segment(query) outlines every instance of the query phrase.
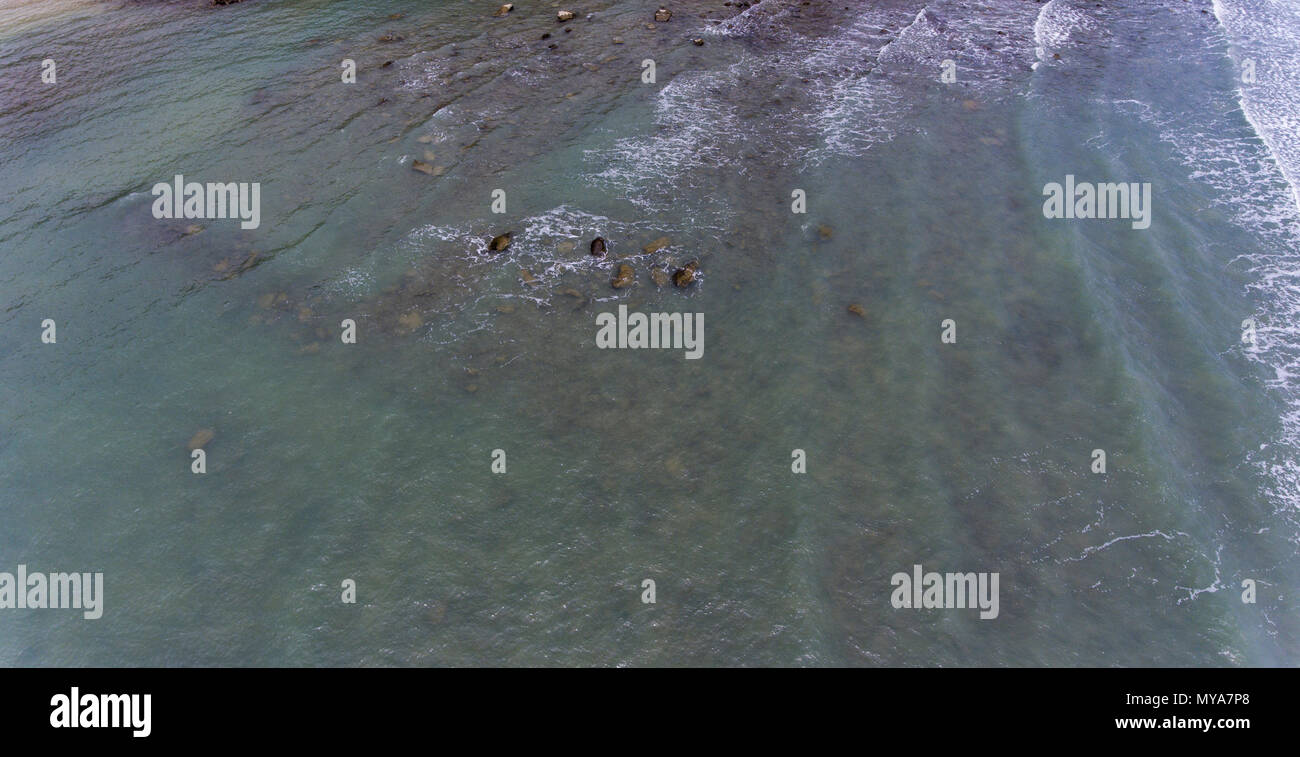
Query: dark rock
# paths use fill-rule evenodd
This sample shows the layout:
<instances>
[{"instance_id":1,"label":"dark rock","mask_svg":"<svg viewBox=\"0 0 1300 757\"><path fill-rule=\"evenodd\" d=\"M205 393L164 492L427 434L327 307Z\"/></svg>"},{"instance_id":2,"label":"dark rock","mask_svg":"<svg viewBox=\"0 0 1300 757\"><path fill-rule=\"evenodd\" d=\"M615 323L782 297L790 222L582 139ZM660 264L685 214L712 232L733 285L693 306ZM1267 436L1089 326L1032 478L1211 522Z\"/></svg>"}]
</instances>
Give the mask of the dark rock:
<instances>
[{"instance_id":1,"label":"dark rock","mask_svg":"<svg viewBox=\"0 0 1300 757\"><path fill-rule=\"evenodd\" d=\"M506 250L510 245L512 241L513 232L506 232L506 233L496 236L491 240L488 249L493 252L500 252Z\"/></svg>"},{"instance_id":2,"label":"dark rock","mask_svg":"<svg viewBox=\"0 0 1300 757\"><path fill-rule=\"evenodd\" d=\"M692 261L674 272L672 279L675 286L682 288L689 286L695 281L696 273L698 269L698 262Z\"/></svg>"},{"instance_id":3,"label":"dark rock","mask_svg":"<svg viewBox=\"0 0 1300 757\"><path fill-rule=\"evenodd\" d=\"M598 257L604 256L606 252L606 244L603 237L597 237L590 243L590 251L591 255Z\"/></svg>"}]
</instances>

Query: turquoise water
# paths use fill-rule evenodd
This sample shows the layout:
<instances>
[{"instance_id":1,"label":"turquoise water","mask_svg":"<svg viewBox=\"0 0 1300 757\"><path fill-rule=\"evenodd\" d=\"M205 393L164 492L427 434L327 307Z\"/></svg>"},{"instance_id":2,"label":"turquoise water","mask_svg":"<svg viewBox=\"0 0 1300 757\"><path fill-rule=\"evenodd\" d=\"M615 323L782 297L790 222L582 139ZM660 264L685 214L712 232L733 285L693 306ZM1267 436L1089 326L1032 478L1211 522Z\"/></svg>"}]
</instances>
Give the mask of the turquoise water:
<instances>
[{"instance_id":1,"label":"turquoise water","mask_svg":"<svg viewBox=\"0 0 1300 757\"><path fill-rule=\"evenodd\" d=\"M655 2L586 3L562 26L552 5L522 3L500 20L489 3L251 1L215 9L202 2L74 2L0 5L0 249L0 570L103 571L104 617L90 622L74 611L0 609L0 663L22 665L1296 665L1300 626L1293 590L1299 571L1295 321L1300 213L1291 183L1300 21L1272 2L893 2L674 3L672 21L654 24ZM194 181L261 182L261 225L152 218L150 187L179 173ZM920 562L927 570L1000 573L1000 614L892 608L890 577ZM596 349L596 315L622 304L645 311L705 313L705 352ZM1044 219L1042 187L1071 173L1085 181L1151 182L1153 222ZM689 289L656 286L649 272L699 260L701 279ZM191 474L187 441L210 428L206 474ZM621 262L636 268L636 286L614 291L609 278ZM485 254L488 239L513 230L507 253ZM585 253L595 235L610 240L605 260ZM339 341L342 319L358 323L357 344ZM807 451L807 474L791 473L791 450ZM808 213L791 213L791 190L807 192ZM357 61L357 83L340 82L342 59ZM57 84L40 82L44 58L57 61ZM957 343L940 343L942 320L956 321ZM1257 61L1259 81L1239 81L1244 59ZM45 318L57 321L57 344L40 342ZM357 603L340 601L343 580L357 581ZM506 190L507 213L492 213L492 190ZM1246 318L1259 324L1256 344L1240 341ZM657 582L657 603L641 602L643 579ZM1240 601L1245 579L1258 582L1257 603ZM957 82L940 81L941 61L956 62ZM1090 470L1096 448L1107 451L1106 474ZM655 60L656 83L641 82L643 59ZM495 449L506 451L507 472L491 472Z\"/></svg>"}]
</instances>

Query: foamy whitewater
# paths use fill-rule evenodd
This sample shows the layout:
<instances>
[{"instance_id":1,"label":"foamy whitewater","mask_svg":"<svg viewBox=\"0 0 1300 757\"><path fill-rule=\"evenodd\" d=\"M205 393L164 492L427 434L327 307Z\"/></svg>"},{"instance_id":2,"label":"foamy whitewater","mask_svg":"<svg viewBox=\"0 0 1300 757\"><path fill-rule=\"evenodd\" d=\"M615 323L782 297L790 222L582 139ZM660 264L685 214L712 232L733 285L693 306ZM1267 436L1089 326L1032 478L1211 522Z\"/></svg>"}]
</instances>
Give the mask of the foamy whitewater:
<instances>
[{"instance_id":1,"label":"foamy whitewater","mask_svg":"<svg viewBox=\"0 0 1300 757\"><path fill-rule=\"evenodd\" d=\"M563 24L551 8L444 2L83 2L0 6L0 169L9 180L0 207L0 564L104 576L102 618L54 608L0 608L0 665L639 665L1296 666L1300 623L1292 590L1300 575L1300 8L1270 0L881 0L841 3L766 0L750 5L674 0L670 21L655 22L656 2L596 0ZM242 230L236 218L155 219L150 188L179 174L200 182L259 183L260 225ZM598 325L619 313L703 314L708 346L693 360L677 349L597 348ZM997 611L895 607L891 578L925 570L998 576ZM1117 219L1045 215L1044 186L1077 182L1151 186L1150 229ZM692 262L698 272L686 287L672 280Z\"/></svg>"}]
</instances>

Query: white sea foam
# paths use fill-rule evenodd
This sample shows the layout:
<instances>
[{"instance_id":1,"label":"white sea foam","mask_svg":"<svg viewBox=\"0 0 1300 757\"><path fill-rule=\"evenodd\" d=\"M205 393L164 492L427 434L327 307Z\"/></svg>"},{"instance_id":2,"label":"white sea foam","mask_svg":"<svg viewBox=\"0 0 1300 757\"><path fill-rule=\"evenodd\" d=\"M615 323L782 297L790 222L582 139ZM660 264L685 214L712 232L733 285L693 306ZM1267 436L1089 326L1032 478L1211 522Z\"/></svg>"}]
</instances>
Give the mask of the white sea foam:
<instances>
[{"instance_id":1,"label":"white sea foam","mask_svg":"<svg viewBox=\"0 0 1300 757\"><path fill-rule=\"evenodd\" d=\"M952 43L942 24L936 15L927 8L923 8L916 15L911 23L901 31L897 37L883 46L877 54L877 61L882 64L894 62L917 64L940 61L948 56Z\"/></svg>"},{"instance_id":2,"label":"white sea foam","mask_svg":"<svg viewBox=\"0 0 1300 757\"><path fill-rule=\"evenodd\" d=\"M1268 384L1284 404L1280 436L1251 452L1247 459L1267 481L1265 494L1292 524L1300 507L1300 384L1300 247L1300 59L1300 7L1274 0L1215 0L1214 10L1222 29L1203 40L1206 50L1229 50L1238 87L1236 104L1254 133L1217 133L1188 120L1184 113L1167 113L1143 103L1124 101L1113 104L1160 129L1161 137L1179 150L1193 178L1219 191L1227 217L1254 235L1259 244L1239 255L1255 278L1251 285L1261 310L1251 316L1257 321L1255 345L1237 344L1243 355L1265 367ZM1231 112L1232 104L1211 102L1194 106L1205 112ZM1244 84L1241 79L1246 60L1254 61L1256 82ZM1175 4L1175 13L1192 13ZM1300 545L1300 534L1291 538Z\"/></svg>"},{"instance_id":3,"label":"white sea foam","mask_svg":"<svg viewBox=\"0 0 1300 757\"><path fill-rule=\"evenodd\" d=\"M1079 31L1089 28L1091 24L1089 18L1061 0L1049 0L1040 10L1033 26L1036 55L1039 61L1033 64L1035 68L1042 62L1052 61L1052 55L1062 50Z\"/></svg>"},{"instance_id":4,"label":"white sea foam","mask_svg":"<svg viewBox=\"0 0 1300 757\"><path fill-rule=\"evenodd\" d=\"M1248 252L1264 311L1258 315L1257 346L1244 352L1267 367L1274 376L1269 383L1287 406L1281 419L1284 436L1252 453L1251 462L1268 477L1270 497L1282 508L1290 509L1292 517L1300 506L1300 389L1300 326L1300 179L1300 10L1293 3L1270 0L1214 0L1215 15L1228 36L1239 82L1249 61L1255 66L1255 82L1241 82L1238 93L1243 115L1258 135L1261 142L1239 145L1236 153L1216 164L1217 174L1208 178L1221 180L1257 210L1247 216L1253 230L1272 243L1260 252Z\"/></svg>"},{"instance_id":5,"label":"white sea foam","mask_svg":"<svg viewBox=\"0 0 1300 757\"><path fill-rule=\"evenodd\" d=\"M745 65L742 61L723 71L689 72L677 75L660 89L655 102L652 132L618 139L611 149L587 150L588 161L599 168L588 177L594 183L608 187L619 197L648 210L672 207L683 188L691 188L692 171L725 164L743 142L745 130L727 94L739 88L739 73Z\"/></svg>"},{"instance_id":6,"label":"white sea foam","mask_svg":"<svg viewBox=\"0 0 1300 757\"><path fill-rule=\"evenodd\" d=\"M1254 82L1241 84L1240 95L1244 113L1273 155L1279 168L1291 187L1293 200L1300 210L1300 116L1300 5L1272 0L1214 0L1215 15L1236 45L1238 66L1243 68L1247 61L1255 67Z\"/></svg>"},{"instance_id":7,"label":"white sea foam","mask_svg":"<svg viewBox=\"0 0 1300 757\"><path fill-rule=\"evenodd\" d=\"M799 63L798 74L812 78L816 101L824 104L805 119L809 129L820 134L821 143L800 153L808 165L816 165L839 156L860 154L876 145L892 140L905 124L917 122L909 116L918 101L915 88L939 79L942 62L951 59L957 67L957 79L967 96L991 89L1002 90L1029 68L1025 51L1032 11L1017 4L980 7L976 11L953 2L932 2L906 18L882 10L864 9L844 31L827 39L805 41L801 46L810 51ZM874 68L864 71L857 64L864 49L876 48ZM880 31L906 22L893 40L882 38Z\"/></svg>"},{"instance_id":8,"label":"white sea foam","mask_svg":"<svg viewBox=\"0 0 1300 757\"><path fill-rule=\"evenodd\" d=\"M761 0L737 15L719 24L709 26L704 29L704 33L732 37L742 37L751 36L761 32L779 32L782 28L781 21L790 15L791 7L791 0Z\"/></svg>"}]
</instances>

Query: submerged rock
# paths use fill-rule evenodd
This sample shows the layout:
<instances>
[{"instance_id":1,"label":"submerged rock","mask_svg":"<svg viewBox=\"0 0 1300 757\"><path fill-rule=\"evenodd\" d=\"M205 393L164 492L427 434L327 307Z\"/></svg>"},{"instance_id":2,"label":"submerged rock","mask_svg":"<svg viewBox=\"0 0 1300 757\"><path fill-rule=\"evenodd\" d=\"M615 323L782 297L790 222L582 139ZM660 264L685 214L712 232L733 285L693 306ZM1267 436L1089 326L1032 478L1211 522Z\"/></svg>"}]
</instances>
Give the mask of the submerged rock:
<instances>
[{"instance_id":1,"label":"submerged rock","mask_svg":"<svg viewBox=\"0 0 1300 757\"><path fill-rule=\"evenodd\" d=\"M670 245L671 241L667 236L661 237L643 247L643 252L647 254L653 253Z\"/></svg>"},{"instance_id":2,"label":"submerged rock","mask_svg":"<svg viewBox=\"0 0 1300 757\"><path fill-rule=\"evenodd\" d=\"M398 321L399 328L403 331L410 332L420 328L424 323L420 314L416 311L410 311L399 316Z\"/></svg>"},{"instance_id":3,"label":"submerged rock","mask_svg":"<svg viewBox=\"0 0 1300 757\"><path fill-rule=\"evenodd\" d=\"M851 314L861 317L865 317L866 313L862 305L854 303L847 306L847 311Z\"/></svg>"},{"instance_id":4,"label":"submerged rock","mask_svg":"<svg viewBox=\"0 0 1300 757\"><path fill-rule=\"evenodd\" d=\"M831 226L824 224L819 225L817 230L819 235L822 239L830 239L833 235L833 229Z\"/></svg>"},{"instance_id":5,"label":"submerged rock","mask_svg":"<svg viewBox=\"0 0 1300 757\"><path fill-rule=\"evenodd\" d=\"M654 284L658 287L662 287L668 284L669 280L668 274L662 269L654 268L651 272L651 278Z\"/></svg>"},{"instance_id":6,"label":"submerged rock","mask_svg":"<svg viewBox=\"0 0 1300 757\"><path fill-rule=\"evenodd\" d=\"M677 287L684 288L690 285L695 281L696 273L698 269L698 262L693 261L676 270L672 277L673 282Z\"/></svg>"},{"instance_id":7,"label":"submerged rock","mask_svg":"<svg viewBox=\"0 0 1300 757\"><path fill-rule=\"evenodd\" d=\"M213 266L213 272L221 274L220 279L227 280L239 276L263 262L258 253L255 251L249 254L242 262L237 265L234 264L231 258L224 258Z\"/></svg>"},{"instance_id":8,"label":"submerged rock","mask_svg":"<svg viewBox=\"0 0 1300 757\"><path fill-rule=\"evenodd\" d=\"M586 298L582 293L575 289L570 287L566 287L557 291L560 294L572 298L576 303L574 308L575 310L584 306L587 302Z\"/></svg>"},{"instance_id":9,"label":"submerged rock","mask_svg":"<svg viewBox=\"0 0 1300 757\"><path fill-rule=\"evenodd\" d=\"M187 444L187 449L192 452L197 449L201 449L213 440L215 436L215 432L211 429L205 429L200 430L194 434Z\"/></svg>"},{"instance_id":10,"label":"submerged rock","mask_svg":"<svg viewBox=\"0 0 1300 757\"><path fill-rule=\"evenodd\" d=\"M500 252L506 250L510 245L512 241L513 232L507 232L493 238L490 242L488 249L493 252Z\"/></svg>"},{"instance_id":11,"label":"submerged rock","mask_svg":"<svg viewBox=\"0 0 1300 757\"><path fill-rule=\"evenodd\" d=\"M434 165L418 159L413 159L412 166L413 170L419 171L429 175L436 175Z\"/></svg>"},{"instance_id":12,"label":"submerged rock","mask_svg":"<svg viewBox=\"0 0 1300 757\"><path fill-rule=\"evenodd\" d=\"M606 244L603 237L597 237L590 243L590 252L592 256L601 257L605 255L606 251Z\"/></svg>"},{"instance_id":13,"label":"submerged rock","mask_svg":"<svg viewBox=\"0 0 1300 757\"><path fill-rule=\"evenodd\" d=\"M616 289L626 288L634 283L635 277L635 270L630 264L620 264L615 275L611 281L611 285Z\"/></svg>"},{"instance_id":14,"label":"submerged rock","mask_svg":"<svg viewBox=\"0 0 1300 757\"><path fill-rule=\"evenodd\" d=\"M670 20L672 12L664 7L661 7L655 12L654 17L655 21L660 22L666 22Z\"/></svg>"},{"instance_id":15,"label":"submerged rock","mask_svg":"<svg viewBox=\"0 0 1300 757\"><path fill-rule=\"evenodd\" d=\"M269 309L276 308L283 309L288 307L289 301L288 295L284 292L273 293L267 292L258 297L258 304L261 309Z\"/></svg>"}]
</instances>

